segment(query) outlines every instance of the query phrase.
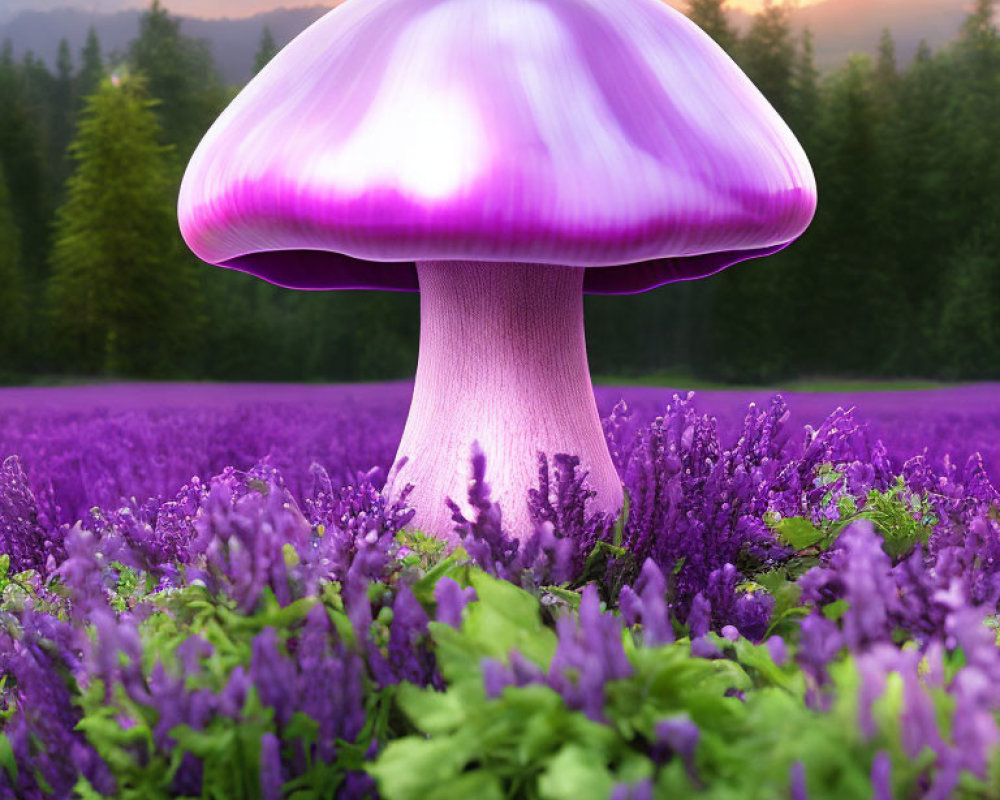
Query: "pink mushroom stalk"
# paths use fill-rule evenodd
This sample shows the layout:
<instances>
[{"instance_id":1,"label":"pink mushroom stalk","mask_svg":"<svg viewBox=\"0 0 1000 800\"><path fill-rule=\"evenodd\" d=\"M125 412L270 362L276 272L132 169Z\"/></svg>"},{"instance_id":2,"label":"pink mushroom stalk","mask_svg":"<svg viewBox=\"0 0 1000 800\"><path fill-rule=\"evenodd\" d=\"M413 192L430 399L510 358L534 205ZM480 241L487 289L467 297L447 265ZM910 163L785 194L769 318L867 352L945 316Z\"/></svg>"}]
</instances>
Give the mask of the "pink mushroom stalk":
<instances>
[{"instance_id":1,"label":"pink mushroom stalk","mask_svg":"<svg viewBox=\"0 0 1000 800\"><path fill-rule=\"evenodd\" d=\"M582 304L583 293L628 294L711 274L732 264L781 250L806 230L816 207L816 188L808 159L784 122L728 56L702 30L659 0L347 0L296 38L237 97L204 138L187 168L179 200L180 229L192 250L205 261L298 289L382 289L421 292L420 352L412 404L388 491L414 484L415 527L446 538L455 537L446 498L465 501L471 445L477 440L489 458L489 481L514 536L531 534L525 494L537 479L537 452L578 454L596 495L594 510L618 511L623 493L602 432L587 367Z\"/></svg>"}]
</instances>

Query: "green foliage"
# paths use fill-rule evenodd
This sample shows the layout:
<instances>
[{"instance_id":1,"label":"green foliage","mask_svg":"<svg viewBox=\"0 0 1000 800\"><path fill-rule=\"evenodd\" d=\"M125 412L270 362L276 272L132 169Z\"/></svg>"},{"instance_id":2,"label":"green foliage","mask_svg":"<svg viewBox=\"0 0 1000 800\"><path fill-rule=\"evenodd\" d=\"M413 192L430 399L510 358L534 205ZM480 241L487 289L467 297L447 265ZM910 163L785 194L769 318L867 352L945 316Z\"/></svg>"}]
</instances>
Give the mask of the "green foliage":
<instances>
[{"instance_id":1,"label":"green foliage","mask_svg":"<svg viewBox=\"0 0 1000 800\"><path fill-rule=\"evenodd\" d=\"M967 242L959 245L953 257L949 262L941 314L941 335L940 353L947 376L994 377L996 367L996 355L1000 350L1000 265L995 244L987 244L986 238L979 232Z\"/></svg>"},{"instance_id":2,"label":"green foliage","mask_svg":"<svg viewBox=\"0 0 1000 800\"><path fill-rule=\"evenodd\" d=\"M726 0L689 0L686 11L686 16L694 22L730 55L734 53L737 42L737 33L728 18L724 7Z\"/></svg>"},{"instance_id":3,"label":"green foliage","mask_svg":"<svg viewBox=\"0 0 1000 800\"><path fill-rule=\"evenodd\" d=\"M265 26L262 33L258 50L255 56L254 69L254 75L260 72L271 60L277 54L278 49L269 26Z\"/></svg>"},{"instance_id":4,"label":"green foliage","mask_svg":"<svg viewBox=\"0 0 1000 800\"><path fill-rule=\"evenodd\" d=\"M814 166L821 197L816 219L798 243L773 257L736 266L707 280L680 283L638 296L588 298L589 359L596 372L630 376L663 369L716 381L769 383L802 374L999 378L996 289L1000 242L991 221L1000 218L1000 165L994 144L1000 139L1000 49L994 0L977 0L953 44L935 53L923 44L910 64L902 60L888 31L874 47L873 58L856 57L823 76L817 69L811 33L794 36L784 4L770 2L739 37L721 0L691 0L687 13L736 59L789 123ZM54 74L36 57L14 62L11 45L0 51L0 168L4 171L20 249L21 299L0 297L5 317L25 316L16 324L22 340L0 331L8 371L113 371L150 377L193 376L232 380L381 379L412 375L417 351L418 296L375 292L305 293L282 290L248 276L204 267L183 248L172 221L174 243L155 247L169 275L193 274L202 309L211 312L198 352L170 346L163 358L150 358L141 343L115 342L111 357L77 354L101 349L94 341L83 342L49 315L23 311L44 306L50 267L58 258L56 208L69 201L67 144L76 114L99 89L107 71L99 40L91 30L73 73L73 55L63 46ZM162 204L173 207L183 167L194 147L237 88L223 86L206 45L182 35L178 22L157 1L143 14L139 35L124 56L131 71L144 74L157 119L168 181L159 183ZM274 55L274 40L263 30L256 68Z\"/></svg>"},{"instance_id":5,"label":"green foliage","mask_svg":"<svg viewBox=\"0 0 1000 800\"><path fill-rule=\"evenodd\" d=\"M155 709L137 702L119 685L110 697L98 681L82 692L80 702L84 715L79 727L114 772L118 788L115 797L121 800L174 797L173 782L186 752L201 758L204 766L204 797L225 798L259 797L260 745L263 734L277 732L272 709L263 706L252 687L237 719L214 715L203 730L195 730L183 725L169 731L174 744L168 753L154 746L154 731L159 719ZM141 626L143 661L140 668L146 682L158 667L173 675L183 675L188 690L207 690L216 695L224 689L235 670L250 671L253 638L267 627L279 632L280 647L287 647L317 599L306 598L281 607L269 591L252 614L240 614L226 597L214 595L198 585L159 595L151 592L138 593L154 609ZM324 791L307 796L325 798L342 778L348 759L336 764L317 764L300 782L325 787ZM183 673L176 654L180 645L194 637L211 646L210 655L202 659L196 672ZM283 734L288 742L298 739L307 744L316 738L315 724L305 716L291 721ZM112 603L119 606L135 599L134 585L143 585L143 576L124 571ZM331 588L321 599L341 632L350 632L350 623L339 606L339 595ZM123 729L118 718L124 713L135 723Z\"/></svg>"},{"instance_id":6,"label":"green foliage","mask_svg":"<svg viewBox=\"0 0 1000 800\"><path fill-rule=\"evenodd\" d=\"M188 264L179 255L173 206L170 199L166 149L157 143L159 129L141 78L129 77L107 82L88 102L71 149L76 168L67 185L67 199L58 214L49 298L61 353L77 370L133 374L155 370L164 371L190 348L198 313L198 298Z\"/></svg>"},{"instance_id":7,"label":"green foliage","mask_svg":"<svg viewBox=\"0 0 1000 800\"><path fill-rule=\"evenodd\" d=\"M207 45L202 41L183 36L180 32L179 20L171 17L158 0L153 0L149 9L141 16L139 35L129 46L129 60L131 67L147 77L149 94L159 101L156 111L162 133L161 141L175 146L175 168L181 169L208 128L225 105L227 94L222 85Z\"/></svg>"},{"instance_id":8,"label":"green foliage","mask_svg":"<svg viewBox=\"0 0 1000 800\"><path fill-rule=\"evenodd\" d=\"M798 517L777 518L765 516L765 521L781 541L799 552L799 558L792 562L791 572L797 574L815 563L815 555L829 549L844 530L854 522L863 519L871 521L875 530L883 539L883 550L895 560L910 552L916 546L926 544L931 531L937 521L928 498L909 489L900 475L885 492L870 490L860 507L854 497L842 492L845 479L841 471L828 465L819 469L817 482L827 490L812 518Z\"/></svg>"},{"instance_id":9,"label":"green foliage","mask_svg":"<svg viewBox=\"0 0 1000 800\"><path fill-rule=\"evenodd\" d=\"M0 164L0 309L5 309L0 315L0 379L2 381L4 365L10 365L18 360L18 354L26 339L27 309L27 289L21 263L21 251L19 231L16 225L11 200L2 166Z\"/></svg>"},{"instance_id":10,"label":"green foliage","mask_svg":"<svg viewBox=\"0 0 1000 800\"><path fill-rule=\"evenodd\" d=\"M845 655L829 664L829 708L818 712L805 702L811 679L796 663L798 597L794 583L775 572L760 576L758 584L777 598L771 633L783 633L789 654L777 659L768 645L707 635L718 657L697 657L688 638L655 647L644 642L640 630L620 629L622 647L631 669L626 677L604 682L601 719L590 718L542 681L510 686L491 694L484 672L488 661L506 664L515 652L546 674L552 668L559 638L536 595L474 569L461 549L447 556L419 535L406 534L409 551L401 577L431 611L434 584L446 575L476 590L458 628L432 621L429 635L444 684L433 689L404 684L382 688L364 681L367 723L355 742L338 742L336 759L325 764L306 757L306 770L283 788L288 798L333 798L348 769L368 769L385 800L492 798L500 800L605 800L617 785L651 781L656 799L693 796L725 800L768 800L789 795L792 771L801 764L810 799L870 798L872 761L879 752L890 759L893 796L914 796L932 765L934 753L909 753L904 734L909 712L902 678L894 671L872 709L871 733L862 734L858 722L863 692L858 664ZM202 798L259 798L264 737L280 734L284 751L306 753L318 735L317 722L300 710L279 730L272 711L251 685L235 718L211 714L199 729L181 725L169 729L169 748L158 747L160 714L120 682L79 684L66 674L82 718L77 727L112 771L116 800L166 799L177 796L175 781L189 753L203 763ZM321 606L345 646L358 647L336 583L326 583L318 593L282 606L268 589L250 612L240 612L234 600L196 583L158 592L148 575L115 563L111 605L120 611L145 606L137 616L141 664L118 652L118 665L147 687L157 672L182 680L185 690L221 694L237 673L251 670L254 637L268 629L275 632L280 654L292 650L309 612ZM852 516L871 518L890 547L913 539L913 523L931 524L923 498L904 493L901 485L873 495ZM0 611L50 602L34 594L31 576L8 576L9 559L0 555ZM780 535L810 551L827 546L825 525L768 519ZM663 749L658 728L663 724L697 726L691 754ZM923 686L945 731L956 709L943 681ZM957 798L989 797L992 787L965 774ZM194 638L208 645L193 669L178 657L180 646ZM837 504L838 473L831 469L821 474L825 505ZM0 768L16 773L9 741L0 734ZM81 778L75 794L97 800L103 795ZM830 603L823 612L835 620L845 609ZM949 655L948 671L961 667L961 653ZM572 625L576 616L569 603L559 612ZM368 748L373 739L382 746L376 757Z\"/></svg>"},{"instance_id":11,"label":"green foliage","mask_svg":"<svg viewBox=\"0 0 1000 800\"><path fill-rule=\"evenodd\" d=\"M551 638L551 632L539 626L540 608L528 593L474 573L479 600L469 606L461 631L435 624L432 632L448 686L444 692L406 686L397 701L417 732L390 743L371 768L383 796L391 800L468 797L564 799L608 797L613 785L653 778L657 798L697 795L713 798L771 798L786 795L792 764L807 764L806 781L812 798L869 797L871 758L880 747L893 747L894 780L901 787L913 787L926 758L912 765L899 745L899 706L879 717L880 731L872 742L864 742L857 731L855 701L859 680L850 661L839 664L833 672L839 699L828 714L808 710L802 702L805 686L802 675L790 662L779 667L764 646L714 639L726 656L717 660L694 658L686 641L655 648L642 647L626 633L626 652L634 670L631 677L607 684L604 722L596 722L568 708L560 696L544 685L507 686L498 697L489 697L483 687L483 658L504 659L503 652L523 651L527 643ZM649 756L657 722L688 719L698 725L700 735L692 772L676 756L661 768ZM530 657L541 667L549 665L541 650ZM734 689L744 693L743 701L731 695Z\"/></svg>"},{"instance_id":12,"label":"green foliage","mask_svg":"<svg viewBox=\"0 0 1000 800\"><path fill-rule=\"evenodd\" d=\"M95 30L92 26L88 31L86 42L81 54L81 68L77 78L77 84L78 96L81 100L81 106L83 99L97 92L105 75L105 68L99 39Z\"/></svg>"},{"instance_id":13,"label":"green foliage","mask_svg":"<svg viewBox=\"0 0 1000 800\"><path fill-rule=\"evenodd\" d=\"M786 115L792 107L792 91L795 66L795 45L791 35L788 5L770 0L765 0L763 8L753 19L750 29L740 42L737 54L741 66L780 114Z\"/></svg>"},{"instance_id":14,"label":"green foliage","mask_svg":"<svg viewBox=\"0 0 1000 800\"><path fill-rule=\"evenodd\" d=\"M44 274L52 204L49 192L49 170L46 162L45 132L46 116L44 106L39 106L44 97L35 90L43 67L33 61L18 65L14 64L9 41L0 54L0 167L4 171L14 220L19 230L24 268L29 276Z\"/></svg>"}]
</instances>

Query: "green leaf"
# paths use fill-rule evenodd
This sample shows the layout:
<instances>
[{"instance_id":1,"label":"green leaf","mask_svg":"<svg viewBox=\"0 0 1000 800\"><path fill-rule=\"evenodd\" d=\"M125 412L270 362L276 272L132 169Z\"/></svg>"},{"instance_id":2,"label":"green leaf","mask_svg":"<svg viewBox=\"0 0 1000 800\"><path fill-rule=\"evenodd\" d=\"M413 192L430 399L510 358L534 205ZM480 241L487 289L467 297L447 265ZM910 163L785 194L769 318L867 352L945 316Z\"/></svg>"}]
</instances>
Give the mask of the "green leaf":
<instances>
[{"instance_id":1,"label":"green leaf","mask_svg":"<svg viewBox=\"0 0 1000 800\"><path fill-rule=\"evenodd\" d=\"M73 788L74 796L80 800L104 800L105 796L98 792L84 776L80 776Z\"/></svg>"},{"instance_id":2,"label":"green leaf","mask_svg":"<svg viewBox=\"0 0 1000 800\"><path fill-rule=\"evenodd\" d=\"M542 587L543 599L545 594L551 595L564 603L574 610L578 609L582 595L578 592L561 586L548 585Z\"/></svg>"},{"instance_id":3,"label":"green leaf","mask_svg":"<svg viewBox=\"0 0 1000 800\"><path fill-rule=\"evenodd\" d=\"M478 800L504 800L505 795L496 776L484 770L478 770L465 773L453 780L434 789L426 796L426 800L470 800L474 798Z\"/></svg>"},{"instance_id":4,"label":"green leaf","mask_svg":"<svg viewBox=\"0 0 1000 800\"><path fill-rule=\"evenodd\" d=\"M448 733L458 728L466 717L468 709L485 701L485 692L480 681L464 681L442 693L431 688L424 689L408 684L400 685L397 696L400 707L422 732L433 735Z\"/></svg>"},{"instance_id":5,"label":"green leaf","mask_svg":"<svg viewBox=\"0 0 1000 800\"><path fill-rule=\"evenodd\" d=\"M824 606L822 610L823 615L828 619L836 622L842 618L849 608L849 602L845 599L840 599Z\"/></svg>"},{"instance_id":6,"label":"green leaf","mask_svg":"<svg viewBox=\"0 0 1000 800\"><path fill-rule=\"evenodd\" d=\"M740 663L756 672L758 679L754 682L758 686L770 684L789 690L798 696L803 694L805 688L801 673L797 670L791 670L787 671L775 663L766 647L762 645L755 645L746 639L742 637L735 642L736 655Z\"/></svg>"},{"instance_id":7,"label":"green leaf","mask_svg":"<svg viewBox=\"0 0 1000 800\"><path fill-rule=\"evenodd\" d=\"M546 769L539 779L539 789L541 796L547 800L606 800L612 792L615 782L605 763L602 754L574 745L570 745L561 749L557 755L550 760Z\"/></svg>"},{"instance_id":8,"label":"green leaf","mask_svg":"<svg viewBox=\"0 0 1000 800\"><path fill-rule=\"evenodd\" d=\"M799 517L787 517L779 521L774 528L780 540L798 551L804 550L817 544L825 537L809 520Z\"/></svg>"},{"instance_id":9,"label":"green leaf","mask_svg":"<svg viewBox=\"0 0 1000 800\"><path fill-rule=\"evenodd\" d=\"M442 577L451 577L461 584L466 585L469 580L468 556L463 548L458 548L445 558L438 562L430 569L411 587L416 599L426 606L431 606L434 602L434 590L437 583Z\"/></svg>"},{"instance_id":10,"label":"green leaf","mask_svg":"<svg viewBox=\"0 0 1000 800\"><path fill-rule=\"evenodd\" d=\"M471 753L459 738L427 739L408 737L390 742L375 764L369 766L368 770L376 779L381 795L389 800L423 800L441 785L453 780L462 773L470 757Z\"/></svg>"},{"instance_id":11,"label":"green leaf","mask_svg":"<svg viewBox=\"0 0 1000 800\"><path fill-rule=\"evenodd\" d=\"M630 508L630 498L627 490L623 490L623 505L620 513L614 527L613 538L613 543L615 547L622 547L623 539L624 528L628 520Z\"/></svg>"},{"instance_id":12,"label":"green leaf","mask_svg":"<svg viewBox=\"0 0 1000 800\"><path fill-rule=\"evenodd\" d=\"M555 651L557 642L554 632L543 625L538 602L531 594L509 583L491 577L480 571L473 571L469 579L477 594L477 600L467 607L467 613L461 632L477 644L480 654L504 660L513 649L543 668L547 667Z\"/></svg>"},{"instance_id":13,"label":"green leaf","mask_svg":"<svg viewBox=\"0 0 1000 800\"><path fill-rule=\"evenodd\" d=\"M0 765L2 765L13 782L17 782L19 773L12 746L9 739L5 733L0 733Z\"/></svg>"}]
</instances>

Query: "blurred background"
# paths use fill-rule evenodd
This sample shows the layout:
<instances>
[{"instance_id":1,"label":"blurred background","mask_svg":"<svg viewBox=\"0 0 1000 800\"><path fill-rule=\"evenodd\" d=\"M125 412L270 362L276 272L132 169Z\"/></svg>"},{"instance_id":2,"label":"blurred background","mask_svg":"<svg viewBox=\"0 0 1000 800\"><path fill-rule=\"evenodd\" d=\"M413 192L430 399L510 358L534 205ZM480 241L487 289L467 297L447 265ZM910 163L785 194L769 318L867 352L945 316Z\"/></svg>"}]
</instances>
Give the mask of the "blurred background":
<instances>
[{"instance_id":1,"label":"blurred background","mask_svg":"<svg viewBox=\"0 0 1000 800\"><path fill-rule=\"evenodd\" d=\"M813 378L959 380L1000 378L1000 47L995 0L822 0L788 4L759 0L672 0L727 50L790 124L810 156L821 192L817 218L800 241L776 256L735 266L715 277L628 297L587 297L586 312L591 372L604 381L767 383ZM116 378L308 381L360 381L413 376L419 323L417 295L367 292L295 293L236 272L205 266L188 253L177 231L175 203L183 168L202 135L235 94L286 42L334 5L278 9L279 0L0 0L0 383L23 384Z\"/></svg>"}]
</instances>

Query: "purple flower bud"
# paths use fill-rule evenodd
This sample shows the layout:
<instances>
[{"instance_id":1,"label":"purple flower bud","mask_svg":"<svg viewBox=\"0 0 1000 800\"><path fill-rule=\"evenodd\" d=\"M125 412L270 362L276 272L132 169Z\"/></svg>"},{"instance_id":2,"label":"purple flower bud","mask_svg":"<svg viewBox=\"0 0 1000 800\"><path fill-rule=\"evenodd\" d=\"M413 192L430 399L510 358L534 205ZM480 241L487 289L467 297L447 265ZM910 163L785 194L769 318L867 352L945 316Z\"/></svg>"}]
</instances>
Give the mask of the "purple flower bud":
<instances>
[{"instance_id":1,"label":"purple flower bud","mask_svg":"<svg viewBox=\"0 0 1000 800\"><path fill-rule=\"evenodd\" d=\"M706 635L695 638L691 642L691 655L697 658L712 659L721 657L723 654L716 643Z\"/></svg>"},{"instance_id":2,"label":"purple flower bud","mask_svg":"<svg viewBox=\"0 0 1000 800\"><path fill-rule=\"evenodd\" d=\"M801 761L797 761L790 767L789 780L789 793L792 800L808 800L808 795L806 783L804 766Z\"/></svg>"},{"instance_id":3,"label":"purple flower bud","mask_svg":"<svg viewBox=\"0 0 1000 800\"><path fill-rule=\"evenodd\" d=\"M435 600L437 604L437 621L441 622L455 628L461 628L462 612L466 604L474 600L476 595L475 590L471 587L464 589L456 582L450 578L444 577L439 580L435 586Z\"/></svg>"},{"instance_id":4,"label":"purple flower bud","mask_svg":"<svg viewBox=\"0 0 1000 800\"><path fill-rule=\"evenodd\" d=\"M260 747L260 788L262 800L281 800L283 795L282 790L284 784L279 739L272 733L268 732L263 734Z\"/></svg>"},{"instance_id":5,"label":"purple flower bud","mask_svg":"<svg viewBox=\"0 0 1000 800\"><path fill-rule=\"evenodd\" d=\"M773 662L779 666L783 666L788 661L788 649L783 639L779 636L774 635L768 638L765 643L769 654Z\"/></svg>"},{"instance_id":6,"label":"purple flower bud","mask_svg":"<svg viewBox=\"0 0 1000 800\"><path fill-rule=\"evenodd\" d=\"M296 680L294 663L280 652L277 632L271 627L266 627L253 640L250 676L262 704L274 709L276 723L280 728L288 724L295 709L295 699L294 695Z\"/></svg>"},{"instance_id":7,"label":"purple flower bud","mask_svg":"<svg viewBox=\"0 0 1000 800\"><path fill-rule=\"evenodd\" d=\"M893 800L891 773L892 764L890 756L884 751L879 751L874 757L871 769L872 800Z\"/></svg>"},{"instance_id":8,"label":"purple flower bud","mask_svg":"<svg viewBox=\"0 0 1000 800\"><path fill-rule=\"evenodd\" d=\"M668 757L675 756L681 759L687 774L692 783L697 786L701 785L695 763L695 754L700 738L700 730L687 716L678 716L656 722L655 731L656 739L652 754L654 761L664 764Z\"/></svg>"}]
</instances>

